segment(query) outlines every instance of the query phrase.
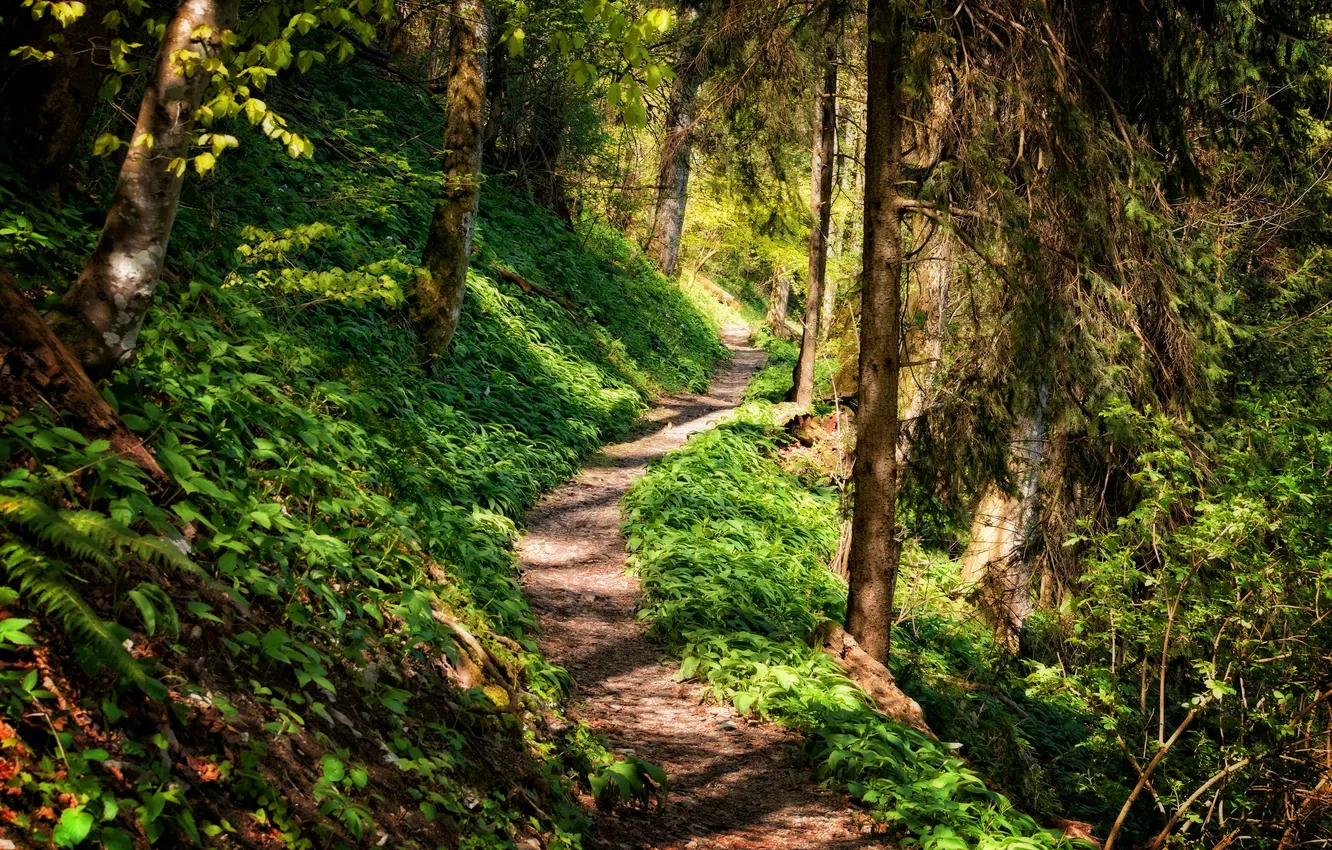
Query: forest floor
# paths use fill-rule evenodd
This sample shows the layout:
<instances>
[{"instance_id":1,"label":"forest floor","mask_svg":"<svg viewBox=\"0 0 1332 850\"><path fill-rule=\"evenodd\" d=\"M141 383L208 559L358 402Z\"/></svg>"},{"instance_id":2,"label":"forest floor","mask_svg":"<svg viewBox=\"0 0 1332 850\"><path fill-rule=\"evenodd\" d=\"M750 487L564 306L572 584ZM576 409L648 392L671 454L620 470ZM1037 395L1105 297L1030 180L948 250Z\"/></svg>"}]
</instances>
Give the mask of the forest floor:
<instances>
[{"instance_id":1,"label":"forest floor","mask_svg":"<svg viewBox=\"0 0 1332 850\"><path fill-rule=\"evenodd\" d=\"M775 727L751 722L725 706L705 705L700 686L675 681L676 669L636 617L640 592L637 579L625 574L626 554L620 532L620 500L652 459L683 445L690 434L707 429L740 401L750 376L762 367L766 354L747 345L749 328L735 324L724 329L724 339L735 358L716 376L708 395L682 394L661 399L649 414L638 439L608 447L588 461L580 475L542 500L527 516L527 532L519 543L524 589L542 625L541 646L549 659L567 668L576 682L575 707L584 720L610 740L615 751L660 765L670 777L669 795L664 806L599 815L587 845L598 850L757 850L761 848L808 848L812 850L878 850L891 846L858 831L855 809L843 795L818 787L807 773L792 766L787 755L799 737Z\"/></svg>"}]
</instances>

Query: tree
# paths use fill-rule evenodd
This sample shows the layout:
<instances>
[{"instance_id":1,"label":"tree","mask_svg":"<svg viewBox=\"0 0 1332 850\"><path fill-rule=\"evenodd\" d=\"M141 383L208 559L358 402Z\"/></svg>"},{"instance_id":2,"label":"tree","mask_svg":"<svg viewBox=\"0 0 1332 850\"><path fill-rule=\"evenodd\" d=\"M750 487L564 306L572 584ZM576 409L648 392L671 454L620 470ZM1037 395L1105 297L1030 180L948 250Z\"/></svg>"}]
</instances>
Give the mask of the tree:
<instances>
[{"instance_id":1,"label":"tree","mask_svg":"<svg viewBox=\"0 0 1332 850\"><path fill-rule=\"evenodd\" d=\"M834 163L837 128L837 85L838 81L836 47L830 36L825 51L823 83L817 99L816 118L811 155L812 171L810 209L809 263L802 343L793 376L793 385L787 398L802 407L809 407L813 398L814 370L821 324L831 222Z\"/></svg>"},{"instance_id":2,"label":"tree","mask_svg":"<svg viewBox=\"0 0 1332 850\"><path fill-rule=\"evenodd\" d=\"M898 185L901 172L902 140L901 102L904 43L903 17L891 0L868 0L867 90L868 100L865 153L865 207L856 456L853 478L855 496L848 567L849 592L846 629L874 660L886 662L889 652L893 597L900 552L896 526L899 355L900 335L900 284L902 272L902 208Z\"/></svg>"},{"instance_id":3,"label":"tree","mask_svg":"<svg viewBox=\"0 0 1332 850\"><path fill-rule=\"evenodd\" d=\"M678 70L666 119L666 130L659 158L657 187L658 191L648 252L658 263L663 273L669 276L674 275L677 269L680 241L683 228L690 176L697 94L706 74L706 57L701 48L688 56Z\"/></svg>"},{"instance_id":4,"label":"tree","mask_svg":"<svg viewBox=\"0 0 1332 850\"><path fill-rule=\"evenodd\" d=\"M904 425L897 453L899 466L909 461L911 437L928 407L934 390L936 371L943 356L951 277L955 268L956 239L949 228L928 217L918 216L910 225L913 262L907 278L908 287L904 314L907 324L903 331L903 350L908 362L904 367L907 402L900 418ZM911 124L915 134L907 160L928 182L947 154L947 126L954 107L954 87L950 69L940 66L931 79L929 109L924 121Z\"/></svg>"},{"instance_id":5,"label":"tree","mask_svg":"<svg viewBox=\"0 0 1332 850\"><path fill-rule=\"evenodd\" d=\"M993 484L988 487L977 506L971 526L971 540L963 556L961 577L964 584L975 588L975 598L984 616L993 626L1001 643L1011 651L1016 651L1022 625L1035 609L1031 597L1033 560L1026 546L1036 526L1038 511L1038 487L1046 453L1046 408L1049 396L1048 384L1040 388L1035 412L1019 425L1019 441L1010 464L1011 473L1017 484L1016 493L1009 493Z\"/></svg>"},{"instance_id":6,"label":"tree","mask_svg":"<svg viewBox=\"0 0 1332 850\"><path fill-rule=\"evenodd\" d=\"M449 48L447 115L444 143L443 192L436 203L421 263L422 271L416 276L409 298L412 319L420 337L422 349L430 358L444 354L460 318L479 202L481 157L484 139L484 110L489 32L488 14L484 0L454 0Z\"/></svg>"},{"instance_id":7,"label":"tree","mask_svg":"<svg viewBox=\"0 0 1332 850\"><path fill-rule=\"evenodd\" d=\"M196 115L239 13L239 0L183 0L168 25L159 48L101 236L81 275L65 294L51 320L91 377L107 374L132 354L160 277L180 197L187 153L195 141Z\"/></svg>"},{"instance_id":8,"label":"tree","mask_svg":"<svg viewBox=\"0 0 1332 850\"><path fill-rule=\"evenodd\" d=\"M70 20L59 5L33 4L31 14L16 13L17 20L7 21L0 37L0 137L5 138L4 155L34 189L45 195L56 194L66 175L85 126L97 102L98 89L109 61L105 17L115 6L107 0L92 0L82 14Z\"/></svg>"},{"instance_id":9,"label":"tree","mask_svg":"<svg viewBox=\"0 0 1332 850\"><path fill-rule=\"evenodd\" d=\"M790 275L784 268L776 267L773 272L767 313L764 324L770 328L773 334L783 339L789 338L791 333L787 323L788 302L790 297L791 281Z\"/></svg>"},{"instance_id":10,"label":"tree","mask_svg":"<svg viewBox=\"0 0 1332 850\"><path fill-rule=\"evenodd\" d=\"M81 434L94 439L106 439L118 454L141 467L160 483L168 478L139 438L130 432L84 372L73 355L35 308L32 302L6 270L0 268L0 400L19 410L31 410L44 407L57 418L66 413Z\"/></svg>"}]
</instances>

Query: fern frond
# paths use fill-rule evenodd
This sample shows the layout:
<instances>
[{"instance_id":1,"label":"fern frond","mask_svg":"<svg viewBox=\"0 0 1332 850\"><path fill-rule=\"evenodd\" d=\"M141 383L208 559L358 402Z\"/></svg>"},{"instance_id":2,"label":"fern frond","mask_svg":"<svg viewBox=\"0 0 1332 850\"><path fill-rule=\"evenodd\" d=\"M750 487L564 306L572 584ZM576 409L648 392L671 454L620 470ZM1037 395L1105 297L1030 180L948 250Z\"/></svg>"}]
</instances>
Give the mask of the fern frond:
<instances>
[{"instance_id":1,"label":"fern frond","mask_svg":"<svg viewBox=\"0 0 1332 850\"><path fill-rule=\"evenodd\" d=\"M26 605L64 623L66 631L81 639L102 663L155 699L165 699L166 690L162 683L149 675L144 665L132 656L122 643L124 631L114 624L102 620L66 578L66 563L49 559L20 542L12 541L0 548L5 574L17 585Z\"/></svg>"},{"instance_id":2,"label":"fern frond","mask_svg":"<svg viewBox=\"0 0 1332 850\"><path fill-rule=\"evenodd\" d=\"M19 494L7 494L0 498L0 517L26 530L43 542L57 547L76 559L89 562L99 567L109 576L114 570L114 563L101 541L69 521L69 516L93 512L59 512L39 500Z\"/></svg>"},{"instance_id":3,"label":"fern frond","mask_svg":"<svg viewBox=\"0 0 1332 850\"><path fill-rule=\"evenodd\" d=\"M121 553L129 552L164 569L191 574L203 580L208 580L208 574L165 537L141 535L100 512L84 510L64 512L60 515L74 528L99 542L105 550Z\"/></svg>"},{"instance_id":4,"label":"fern frond","mask_svg":"<svg viewBox=\"0 0 1332 850\"><path fill-rule=\"evenodd\" d=\"M137 536L126 546L137 555L165 569L173 569L179 572L188 573L208 582L212 578L191 559L181 551L167 538L155 536Z\"/></svg>"}]
</instances>

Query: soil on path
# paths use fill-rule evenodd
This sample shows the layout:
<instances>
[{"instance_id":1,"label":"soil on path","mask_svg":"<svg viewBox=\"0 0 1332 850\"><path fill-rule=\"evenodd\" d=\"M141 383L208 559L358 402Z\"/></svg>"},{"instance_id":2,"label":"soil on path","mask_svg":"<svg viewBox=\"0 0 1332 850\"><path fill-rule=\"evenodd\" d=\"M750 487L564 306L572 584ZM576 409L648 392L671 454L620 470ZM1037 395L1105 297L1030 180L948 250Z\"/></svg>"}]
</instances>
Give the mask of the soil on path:
<instances>
[{"instance_id":1,"label":"soil on path","mask_svg":"<svg viewBox=\"0 0 1332 850\"><path fill-rule=\"evenodd\" d=\"M705 429L737 404L751 375L763 365L764 353L747 346L748 328L728 326L723 337L735 355L730 365L717 376L708 395L680 395L664 399L648 416L649 431L634 441L611 446L590 460L579 477L549 495L527 515L527 532L519 544L525 590L542 626L541 644L548 657L569 669L577 685L576 706L584 720L607 737L618 752L662 765L671 780L666 806L598 816L588 845L599 850L666 850L787 848L885 850L890 846L857 831L847 799L818 787L806 773L789 765L788 752L799 740L786 731L749 722L726 707L703 704L699 687L674 681L677 666L663 659L662 650L636 619L639 582L624 573L626 557L620 532L620 499L652 459L683 445L690 434Z\"/></svg>"}]
</instances>

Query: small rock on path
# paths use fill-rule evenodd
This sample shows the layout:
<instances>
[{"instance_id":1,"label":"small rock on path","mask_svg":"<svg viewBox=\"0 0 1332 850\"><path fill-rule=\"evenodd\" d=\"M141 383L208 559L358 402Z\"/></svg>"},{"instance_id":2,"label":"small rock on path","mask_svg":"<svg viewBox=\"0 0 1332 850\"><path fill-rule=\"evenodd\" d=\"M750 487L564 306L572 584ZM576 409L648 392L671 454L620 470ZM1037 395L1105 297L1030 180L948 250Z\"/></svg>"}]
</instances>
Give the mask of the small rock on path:
<instances>
[{"instance_id":1,"label":"small rock on path","mask_svg":"<svg viewBox=\"0 0 1332 850\"><path fill-rule=\"evenodd\" d=\"M727 707L703 705L699 686L675 682L676 665L664 659L661 646L649 637L635 616L640 592L637 579L624 574L626 556L620 533L620 499L652 459L683 445L690 434L707 428L738 403L752 374L763 365L765 354L747 345L748 327L737 325L725 328L724 339L735 355L705 395L684 394L665 398L647 415L648 432L634 441L610 446L591 459L577 478L547 496L527 515L527 530L519 545L524 588L542 626L541 645L548 657L569 669L577 685L576 703L584 720L610 740L616 751L658 764L669 773L670 791L666 806L599 815L586 845L594 850L751 850L771 848L806 848L822 850L885 850L891 846L856 829L854 811L844 796L819 788L806 773L789 766L788 751L799 744L798 736L771 726L751 723Z\"/></svg>"}]
</instances>

